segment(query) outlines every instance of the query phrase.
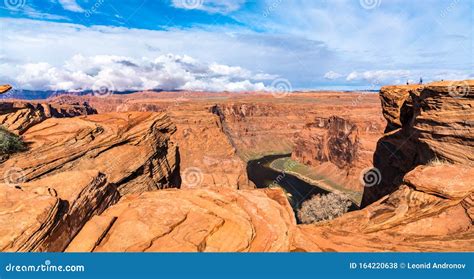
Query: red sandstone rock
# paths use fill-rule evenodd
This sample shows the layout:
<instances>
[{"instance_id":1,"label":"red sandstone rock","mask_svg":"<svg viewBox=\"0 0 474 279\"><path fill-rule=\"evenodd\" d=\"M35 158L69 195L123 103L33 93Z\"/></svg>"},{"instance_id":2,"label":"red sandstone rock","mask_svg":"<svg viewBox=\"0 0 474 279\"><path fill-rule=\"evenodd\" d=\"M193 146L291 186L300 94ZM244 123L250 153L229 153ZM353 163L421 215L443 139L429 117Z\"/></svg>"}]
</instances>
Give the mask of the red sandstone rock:
<instances>
[{"instance_id":1,"label":"red sandstone rock","mask_svg":"<svg viewBox=\"0 0 474 279\"><path fill-rule=\"evenodd\" d=\"M3 94L7 92L12 89L12 86L8 85L0 85L0 94Z\"/></svg>"},{"instance_id":2,"label":"red sandstone rock","mask_svg":"<svg viewBox=\"0 0 474 279\"><path fill-rule=\"evenodd\" d=\"M118 200L119 196L115 186L107 182L105 176L95 171L88 171L84 172L64 172L27 183L2 184L0 188L0 225L1 231L0 246L2 251L63 251L75 235L91 216L102 213L103 210Z\"/></svg>"},{"instance_id":3,"label":"red sandstone rock","mask_svg":"<svg viewBox=\"0 0 474 279\"><path fill-rule=\"evenodd\" d=\"M295 223L294 215L282 191L278 190L243 190L237 191L226 188L215 188L213 189L163 190L128 196L99 216L92 219L82 230L69 246L66 251L127 252L174 252L178 251L197 252L246 252L267 251L271 252L288 251Z\"/></svg>"},{"instance_id":4,"label":"red sandstone rock","mask_svg":"<svg viewBox=\"0 0 474 279\"><path fill-rule=\"evenodd\" d=\"M12 169L20 168L24 181L33 181L50 175L72 170L79 171L96 170L105 174L108 181L116 185L121 194L177 186L176 177L174 172L176 168L176 145L168 140L171 134L175 131L175 127L166 115L158 113L113 113L60 119L52 118L30 128L23 136L24 141L28 143L29 150L12 156L7 161L0 165L0 173L3 174Z\"/></svg>"},{"instance_id":5,"label":"red sandstone rock","mask_svg":"<svg viewBox=\"0 0 474 279\"><path fill-rule=\"evenodd\" d=\"M405 182L418 190L426 193L444 197L450 199L459 199L466 198L470 193L474 192L474 167L470 167L465 165L457 165L446 163L433 166L420 166L406 175L404 178Z\"/></svg>"},{"instance_id":6,"label":"red sandstone rock","mask_svg":"<svg viewBox=\"0 0 474 279\"><path fill-rule=\"evenodd\" d=\"M81 104L77 103L70 104L50 103L39 103L19 101L9 101L5 102L0 102L0 124L9 130L18 134L23 134L31 127L49 118L62 118L93 114L97 113L95 109L92 108L86 103Z\"/></svg>"}]
</instances>

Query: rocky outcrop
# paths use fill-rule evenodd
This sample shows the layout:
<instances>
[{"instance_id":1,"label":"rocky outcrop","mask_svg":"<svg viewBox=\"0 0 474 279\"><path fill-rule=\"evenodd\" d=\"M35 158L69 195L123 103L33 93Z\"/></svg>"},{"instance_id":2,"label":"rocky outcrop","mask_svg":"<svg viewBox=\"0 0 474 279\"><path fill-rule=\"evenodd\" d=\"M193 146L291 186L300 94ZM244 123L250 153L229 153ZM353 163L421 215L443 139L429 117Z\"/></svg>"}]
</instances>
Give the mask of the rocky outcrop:
<instances>
[{"instance_id":1,"label":"rocky outcrop","mask_svg":"<svg viewBox=\"0 0 474 279\"><path fill-rule=\"evenodd\" d=\"M3 94L7 92L12 89L12 86L8 85L0 85L0 94Z\"/></svg>"},{"instance_id":2,"label":"rocky outcrop","mask_svg":"<svg viewBox=\"0 0 474 279\"><path fill-rule=\"evenodd\" d=\"M387 126L385 132L389 132L400 128L412 119L413 115L413 109L414 101L412 97L416 98L424 87L421 85L401 85L399 86L386 86L381 88L380 93L383 115L387 122Z\"/></svg>"},{"instance_id":3,"label":"rocky outcrop","mask_svg":"<svg viewBox=\"0 0 474 279\"><path fill-rule=\"evenodd\" d=\"M176 128L164 113L112 113L71 118L50 118L28 129L23 135L23 139L28 145L28 150L12 156L0 165L0 172L4 180L0 187L0 250L5 251L63 251L90 218L101 213L107 208L117 202L122 195L179 186L177 147L169 138Z\"/></svg>"},{"instance_id":4,"label":"rocky outcrop","mask_svg":"<svg viewBox=\"0 0 474 279\"><path fill-rule=\"evenodd\" d=\"M67 171L82 171L95 170L105 174L109 182L115 184L121 194L139 192L170 187L179 185L175 171L177 167L176 154L176 145L169 140L171 134L175 131L175 127L165 114L153 113L113 113L72 118L52 118L30 128L23 136L24 141L28 144L30 150L14 155L0 166L0 173L6 173L11 170L19 170L23 181L28 182Z\"/></svg>"},{"instance_id":5,"label":"rocky outcrop","mask_svg":"<svg viewBox=\"0 0 474 279\"><path fill-rule=\"evenodd\" d=\"M211 189L163 190L128 196L115 205L111 207L102 214L91 219L71 243L65 251L76 252L178 252L259 252L266 251L270 252L289 251L295 223L294 216L285 196L281 190L242 190L238 191L227 188L215 188Z\"/></svg>"},{"instance_id":6,"label":"rocky outcrop","mask_svg":"<svg viewBox=\"0 0 474 279\"><path fill-rule=\"evenodd\" d=\"M474 81L464 81L460 82L439 82L422 86L408 87L404 86L398 87L384 87L381 91L381 98L384 115L387 119L387 132L378 142L374 157L374 166L381 172L380 183L377 187L368 188L364 193L363 205L367 205L392 192L401 184L406 173L412 170L417 166L427 164L433 161L439 161L453 164L472 165L474 161ZM389 101L394 97L398 102Z\"/></svg>"},{"instance_id":7,"label":"rocky outcrop","mask_svg":"<svg viewBox=\"0 0 474 279\"><path fill-rule=\"evenodd\" d=\"M325 251L472 251L474 244L474 234L472 214L474 185L471 181L473 168L458 166L455 172L453 166L420 166L406 176L404 184L396 191L362 210L349 213L336 220L318 225L308 225L300 226L294 241L295 249L310 251L318 250ZM432 176L427 180L427 174Z\"/></svg>"},{"instance_id":8,"label":"rocky outcrop","mask_svg":"<svg viewBox=\"0 0 474 279\"><path fill-rule=\"evenodd\" d=\"M102 213L104 209L116 202L119 197L116 187L108 182L104 174L94 171L74 172L65 172L27 183L12 183L0 185L0 251L63 251L72 239L91 216Z\"/></svg>"},{"instance_id":9,"label":"rocky outcrop","mask_svg":"<svg viewBox=\"0 0 474 279\"><path fill-rule=\"evenodd\" d=\"M472 144L474 133L472 133L474 110L472 90L474 84L471 80L462 82L443 82L420 86L383 87L381 91L383 113L387 120L387 133L379 140L374 157L374 164L379 170L379 183L366 188L364 192L364 209L349 213L335 220L315 225L300 226L295 234L293 250L299 251L472 251L474 244L473 213L474 179L473 154Z\"/></svg>"},{"instance_id":10,"label":"rocky outcrop","mask_svg":"<svg viewBox=\"0 0 474 279\"><path fill-rule=\"evenodd\" d=\"M404 178L404 182L408 185L417 190L428 194L447 199L463 199L468 197L474 190L474 167L470 167L466 165L458 165L446 163L438 163L437 165L431 166L419 166L413 171L407 174Z\"/></svg>"},{"instance_id":11,"label":"rocky outcrop","mask_svg":"<svg viewBox=\"0 0 474 279\"><path fill-rule=\"evenodd\" d=\"M29 128L49 118L63 118L84 115L96 114L98 112L91 107L86 102L82 103L62 104L64 103L40 103L17 101L0 102L0 125L1 125L11 131L21 135L26 132Z\"/></svg>"}]
</instances>

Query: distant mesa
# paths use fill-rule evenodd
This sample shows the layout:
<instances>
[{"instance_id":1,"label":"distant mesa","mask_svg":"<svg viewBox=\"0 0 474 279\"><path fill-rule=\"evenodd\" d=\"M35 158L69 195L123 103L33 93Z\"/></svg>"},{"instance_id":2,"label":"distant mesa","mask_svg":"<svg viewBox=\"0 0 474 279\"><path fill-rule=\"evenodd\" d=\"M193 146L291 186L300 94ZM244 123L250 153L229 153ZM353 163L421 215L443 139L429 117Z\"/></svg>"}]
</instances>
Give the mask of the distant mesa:
<instances>
[{"instance_id":1,"label":"distant mesa","mask_svg":"<svg viewBox=\"0 0 474 279\"><path fill-rule=\"evenodd\" d=\"M3 94L7 92L12 89L12 86L10 85L0 85L0 94Z\"/></svg>"}]
</instances>

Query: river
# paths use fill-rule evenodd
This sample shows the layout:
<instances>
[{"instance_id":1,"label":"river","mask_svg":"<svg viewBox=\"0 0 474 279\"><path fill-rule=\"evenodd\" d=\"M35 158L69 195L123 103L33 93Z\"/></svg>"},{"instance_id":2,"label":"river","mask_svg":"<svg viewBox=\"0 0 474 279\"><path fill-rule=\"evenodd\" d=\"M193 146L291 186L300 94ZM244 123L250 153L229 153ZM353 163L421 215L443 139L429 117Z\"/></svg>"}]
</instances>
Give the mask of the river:
<instances>
[{"instance_id":1,"label":"river","mask_svg":"<svg viewBox=\"0 0 474 279\"><path fill-rule=\"evenodd\" d=\"M269 167L270 163L279 158L289 157L289 155L271 155L258 159L249 161L247 165L247 174L249 178L258 188L279 187L283 189L287 194L288 199L295 213L300 208L302 203L317 194L327 194L328 191L306 182L293 175L277 171Z\"/></svg>"}]
</instances>

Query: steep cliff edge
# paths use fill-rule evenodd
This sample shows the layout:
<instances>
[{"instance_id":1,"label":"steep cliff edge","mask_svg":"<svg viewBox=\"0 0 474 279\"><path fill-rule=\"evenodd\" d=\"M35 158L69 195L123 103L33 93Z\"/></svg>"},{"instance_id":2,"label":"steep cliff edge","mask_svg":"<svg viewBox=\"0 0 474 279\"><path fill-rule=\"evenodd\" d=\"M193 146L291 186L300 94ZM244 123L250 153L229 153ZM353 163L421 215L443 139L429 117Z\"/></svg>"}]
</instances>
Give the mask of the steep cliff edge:
<instances>
[{"instance_id":1,"label":"steep cliff edge","mask_svg":"<svg viewBox=\"0 0 474 279\"><path fill-rule=\"evenodd\" d=\"M387 132L378 142L374 157L374 165L380 172L380 184L376 187L367 188L364 194L363 205L367 205L392 192L402 183L404 175L419 165L426 164L432 161L443 161L454 164L473 165L474 159L474 81L464 81L462 82L439 82L421 86L390 86L382 88L380 93L382 102L383 113L387 120Z\"/></svg>"},{"instance_id":2,"label":"steep cliff edge","mask_svg":"<svg viewBox=\"0 0 474 279\"><path fill-rule=\"evenodd\" d=\"M28 145L28 150L13 155L0 165L3 182L0 188L0 224L1 230L0 249L4 251L63 251L75 235L92 216L99 214L124 195L178 186L179 180L176 144L169 140L176 128L164 113L136 113L115 113L67 118L50 118L28 129L23 135L23 139Z\"/></svg>"},{"instance_id":3,"label":"steep cliff edge","mask_svg":"<svg viewBox=\"0 0 474 279\"><path fill-rule=\"evenodd\" d=\"M336 220L315 225L307 225L299 226L293 243L295 250L313 251L317 250L326 251L472 251L474 244L473 214L474 210L474 168L473 151L474 81L442 82L429 84L425 86L393 86L381 88L381 96L383 111L388 123L386 133L379 141L374 157L374 164L380 171L379 184L364 189L364 209L346 214Z\"/></svg>"}]
</instances>

